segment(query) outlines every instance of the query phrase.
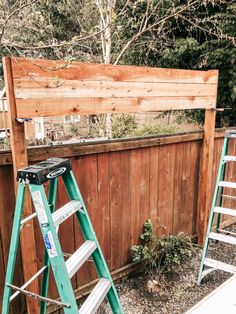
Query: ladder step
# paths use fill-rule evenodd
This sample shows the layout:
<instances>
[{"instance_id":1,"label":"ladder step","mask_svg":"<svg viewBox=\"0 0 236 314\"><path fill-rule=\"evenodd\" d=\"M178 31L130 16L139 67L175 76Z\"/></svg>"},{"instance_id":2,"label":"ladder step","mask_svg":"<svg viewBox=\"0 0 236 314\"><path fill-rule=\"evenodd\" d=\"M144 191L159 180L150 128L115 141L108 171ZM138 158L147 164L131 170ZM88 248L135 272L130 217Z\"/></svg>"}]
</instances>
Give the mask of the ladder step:
<instances>
[{"instance_id":1,"label":"ladder step","mask_svg":"<svg viewBox=\"0 0 236 314\"><path fill-rule=\"evenodd\" d=\"M236 273L236 267L232 265L215 260L214 259L206 258L204 262L204 265L212 268L225 271L231 273Z\"/></svg>"},{"instance_id":2,"label":"ladder step","mask_svg":"<svg viewBox=\"0 0 236 314\"><path fill-rule=\"evenodd\" d=\"M104 299L111 286L111 284L109 280L104 278L101 278L93 290L84 303L79 311L80 314L92 314L96 313L97 310L100 305Z\"/></svg>"},{"instance_id":3,"label":"ladder step","mask_svg":"<svg viewBox=\"0 0 236 314\"><path fill-rule=\"evenodd\" d=\"M232 216L236 216L236 210L222 207L215 207L214 210L214 212L222 214L224 214Z\"/></svg>"},{"instance_id":4,"label":"ladder step","mask_svg":"<svg viewBox=\"0 0 236 314\"><path fill-rule=\"evenodd\" d=\"M74 277L73 276L84 263L91 255L96 249L97 247L95 242L90 240L87 240L66 262L66 265L68 273L70 278Z\"/></svg>"},{"instance_id":5,"label":"ladder step","mask_svg":"<svg viewBox=\"0 0 236 314\"><path fill-rule=\"evenodd\" d=\"M236 245L236 237L229 236L218 233L211 232L209 235L209 238L212 239L227 243Z\"/></svg>"},{"instance_id":6,"label":"ladder step","mask_svg":"<svg viewBox=\"0 0 236 314\"><path fill-rule=\"evenodd\" d=\"M82 207L81 203L77 200L73 200L71 201L60 208L53 213L52 216L54 224L55 228L72 215L78 210L84 213L82 209Z\"/></svg>"},{"instance_id":7,"label":"ladder step","mask_svg":"<svg viewBox=\"0 0 236 314\"><path fill-rule=\"evenodd\" d=\"M236 183L233 182L221 181L219 182L219 186L223 187L236 188Z\"/></svg>"},{"instance_id":8,"label":"ladder step","mask_svg":"<svg viewBox=\"0 0 236 314\"><path fill-rule=\"evenodd\" d=\"M228 155L224 156L224 161L236 161L236 156L226 156Z\"/></svg>"}]
</instances>

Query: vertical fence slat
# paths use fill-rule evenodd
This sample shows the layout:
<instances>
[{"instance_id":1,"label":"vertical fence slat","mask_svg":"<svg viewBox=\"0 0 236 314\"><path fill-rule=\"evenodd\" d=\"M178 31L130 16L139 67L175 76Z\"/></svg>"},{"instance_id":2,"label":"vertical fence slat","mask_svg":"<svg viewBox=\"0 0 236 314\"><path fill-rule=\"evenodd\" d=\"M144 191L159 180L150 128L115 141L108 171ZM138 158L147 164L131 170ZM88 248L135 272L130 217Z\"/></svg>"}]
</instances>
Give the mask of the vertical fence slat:
<instances>
[{"instance_id":1,"label":"vertical fence slat","mask_svg":"<svg viewBox=\"0 0 236 314\"><path fill-rule=\"evenodd\" d=\"M130 176L130 191L131 195L130 204L131 226L130 225L131 231L131 246L137 244L139 241L139 237L140 233L142 230L142 226L140 222L140 178L142 169L141 168L141 151L140 149L136 149L132 151L131 150L131 155Z\"/></svg>"},{"instance_id":2,"label":"vertical fence slat","mask_svg":"<svg viewBox=\"0 0 236 314\"><path fill-rule=\"evenodd\" d=\"M116 253L119 252L120 254L122 247L122 234L123 230L122 230L121 207L121 152L114 152L110 154L110 196L111 194L110 200L110 204L111 226L111 268L112 270L116 269L121 262L121 255Z\"/></svg>"},{"instance_id":3,"label":"vertical fence slat","mask_svg":"<svg viewBox=\"0 0 236 314\"><path fill-rule=\"evenodd\" d=\"M130 210L130 151L124 151L122 152L121 153L121 171L120 175L121 181L121 204L120 208L121 222L121 253L120 251L121 259L120 263L121 262L120 266L122 266L126 265L129 261L131 244L130 243L130 238L131 234L130 227L131 223Z\"/></svg>"},{"instance_id":4,"label":"vertical fence slat","mask_svg":"<svg viewBox=\"0 0 236 314\"><path fill-rule=\"evenodd\" d=\"M158 172L158 147L151 147L150 150L150 162L149 166L150 182L150 190L149 194L150 200L149 199L150 209L150 217L155 227L158 222L157 212L158 198L158 181L159 183L158 177L159 179Z\"/></svg>"},{"instance_id":5,"label":"vertical fence slat","mask_svg":"<svg viewBox=\"0 0 236 314\"><path fill-rule=\"evenodd\" d=\"M105 257L107 263L109 268L111 265L111 252L110 248L111 238L111 231L110 226L111 222L110 211L110 188L109 190L110 182L109 153L103 153L98 155L98 209L100 213L101 220L99 232L97 235Z\"/></svg>"}]
</instances>

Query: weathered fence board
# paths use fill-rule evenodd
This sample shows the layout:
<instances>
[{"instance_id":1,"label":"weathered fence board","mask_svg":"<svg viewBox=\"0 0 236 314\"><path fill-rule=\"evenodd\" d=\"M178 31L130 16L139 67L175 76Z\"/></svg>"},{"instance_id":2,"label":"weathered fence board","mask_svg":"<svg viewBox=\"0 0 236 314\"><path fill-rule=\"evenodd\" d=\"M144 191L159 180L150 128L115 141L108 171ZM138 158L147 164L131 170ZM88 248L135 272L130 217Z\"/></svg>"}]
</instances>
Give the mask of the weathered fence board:
<instances>
[{"instance_id":1,"label":"weathered fence board","mask_svg":"<svg viewBox=\"0 0 236 314\"><path fill-rule=\"evenodd\" d=\"M143 224L147 218L151 218L153 222L157 224L157 217L167 228L165 233L177 233L181 231L196 235L197 202L199 177L199 166L203 135L201 132L189 135L176 135L168 137L144 139L132 141L117 142L109 144L83 145L66 146L62 147L32 148L28 150L30 163L46 158L45 154L70 157L75 175L89 212L108 264L111 270L117 270L131 262L131 246L138 243ZM14 201L13 179L10 152L3 152L0 167L0 296L2 296L2 291L13 217ZM77 227L77 220L72 218L62 224L59 232L64 252L71 253L82 243L82 237ZM74 289L93 280L96 273L91 269L92 263L87 263L73 280ZM222 143L222 133L216 133L213 169L212 170L213 181L215 181ZM61 181L59 179L59 191L56 203L60 206L68 200ZM40 267L43 256L43 242L37 239L37 262ZM12 313L22 313L23 298L16 300ZM17 265L16 280L19 284L22 280L22 270L20 258ZM57 297L57 292L53 280L50 279L50 296ZM35 234L37 238L41 239L39 226L35 222ZM235 167L230 167L228 175L235 179ZM236 145L231 143L229 148L236 153ZM135 145L140 141L140 149ZM227 205L233 205L231 201L227 201Z\"/></svg>"}]
</instances>

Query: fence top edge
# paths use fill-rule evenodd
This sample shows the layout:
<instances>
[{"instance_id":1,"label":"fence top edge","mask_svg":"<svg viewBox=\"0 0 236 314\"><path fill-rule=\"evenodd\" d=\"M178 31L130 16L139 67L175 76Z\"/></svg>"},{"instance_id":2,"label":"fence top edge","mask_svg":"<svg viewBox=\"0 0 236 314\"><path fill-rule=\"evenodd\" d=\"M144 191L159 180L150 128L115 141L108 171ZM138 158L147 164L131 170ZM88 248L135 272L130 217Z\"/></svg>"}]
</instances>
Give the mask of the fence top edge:
<instances>
[{"instance_id":1,"label":"fence top edge","mask_svg":"<svg viewBox=\"0 0 236 314\"><path fill-rule=\"evenodd\" d=\"M101 141L97 141L88 143L83 142L83 143L55 145L51 146L44 146L28 147L27 150L28 154L29 162L33 161L37 161L41 160L41 157L50 156L56 154L64 155L64 157L70 157L89 154L106 152L119 151L131 149L148 147L160 145L165 145L188 141L201 140L203 137L203 130L198 131L184 132L179 133L154 136L133 138L125 139L117 139ZM9 149L7 150L0 150L0 166L7 165L11 165L12 161L11 150ZM215 138L219 138L223 137L226 130L231 129L229 128L215 129Z\"/></svg>"}]
</instances>

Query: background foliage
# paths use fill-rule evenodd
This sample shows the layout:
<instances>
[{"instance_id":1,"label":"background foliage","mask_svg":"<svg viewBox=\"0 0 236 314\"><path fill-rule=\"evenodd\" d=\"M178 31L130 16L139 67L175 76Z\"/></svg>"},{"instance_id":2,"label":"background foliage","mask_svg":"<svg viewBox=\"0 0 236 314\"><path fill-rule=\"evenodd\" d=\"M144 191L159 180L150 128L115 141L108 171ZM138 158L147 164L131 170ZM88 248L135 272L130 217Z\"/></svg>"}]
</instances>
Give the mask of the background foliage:
<instances>
[{"instance_id":1,"label":"background foliage","mask_svg":"<svg viewBox=\"0 0 236 314\"><path fill-rule=\"evenodd\" d=\"M234 0L121 0L30 0L1 0L0 5L0 57L10 54L14 56L58 58L64 59L121 64L206 70L216 68L220 70L218 107L231 108L233 109L218 113L217 119L218 125L235 125L236 103L236 67L235 63L236 49L235 33L236 29L236 4ZM190 112L188 115L197 120L202 120L202 114L198 112L194 114ZM0 63L0 75L2 78L2 67Z\"/></svg>"}]
</instances>

